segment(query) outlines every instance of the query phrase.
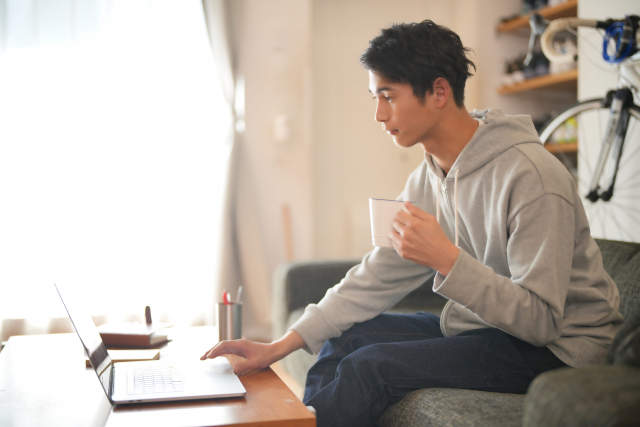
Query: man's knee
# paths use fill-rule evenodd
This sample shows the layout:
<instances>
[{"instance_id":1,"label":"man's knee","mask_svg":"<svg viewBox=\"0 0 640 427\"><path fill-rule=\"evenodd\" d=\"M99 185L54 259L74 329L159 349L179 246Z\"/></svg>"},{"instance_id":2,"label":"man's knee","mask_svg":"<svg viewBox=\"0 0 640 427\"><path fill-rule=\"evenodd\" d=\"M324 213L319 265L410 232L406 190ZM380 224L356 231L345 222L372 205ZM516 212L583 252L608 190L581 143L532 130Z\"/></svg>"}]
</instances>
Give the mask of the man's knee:
<instances>
[{"instance_id":1,"label":"man's knee","mask_svg":"<svg viewBox=\"0 0 640 427\"><path fill-rule=\"evenodd\" d=\"M354 351L343 359L338 366L336 377L344 380L355 381L363 385L373 386L385 377L384 373L387 357L384 353L385 344L376 344L366 346Z\"/></svg>"},{"instance_id":2,"label":"man's knee","mask_svg":"<svg viewBox=\"0 0 640 427\"><path fill-rule=\"evenodd\" d=\"M343 332L339 337L331 338L325 342L319 354L324 355L336 353L341 353L341 357L345 357L358 349L369 343L363 338L368 334L375 334L377 322L383 322L382 315L367 321L355 324Z\"/></svg>"}]
</instances>

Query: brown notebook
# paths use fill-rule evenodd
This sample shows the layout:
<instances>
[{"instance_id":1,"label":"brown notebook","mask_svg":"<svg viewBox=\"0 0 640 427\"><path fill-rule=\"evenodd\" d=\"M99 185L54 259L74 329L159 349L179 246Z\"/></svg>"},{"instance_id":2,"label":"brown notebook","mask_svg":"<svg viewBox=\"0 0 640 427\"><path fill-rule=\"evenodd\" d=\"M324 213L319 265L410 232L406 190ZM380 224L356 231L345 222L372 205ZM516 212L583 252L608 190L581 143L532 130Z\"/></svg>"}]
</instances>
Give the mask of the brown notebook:
<instances>
[{"instance_id":1,"label":"brown notebook","mask_svg":"<svg viewBox=\"0 0 640 427\"><path fill-rule=\"evenodd\" d=\"M108 353L113 362L123 362L142 361L159 360L160 354L160 350L156 349L149 350L145 349L146 350L108 350ZM85 366L90 367L91 365L89 359L85 356Z\"/></svg>"},{"instance_id":2,"label":"brown notebook","mask_svg":"<svg viewBox=\"0 0 640 427\"><path fill-rule=\"evenodd\" d=\"M172 325L169 323L155 323L148 325L135 322L131 323L123 322L110 322L98 327L98 330L105 345L115 346L143 348L153 347L169 341L168 331L164 329Z\"/></svg>"}]
</instances>

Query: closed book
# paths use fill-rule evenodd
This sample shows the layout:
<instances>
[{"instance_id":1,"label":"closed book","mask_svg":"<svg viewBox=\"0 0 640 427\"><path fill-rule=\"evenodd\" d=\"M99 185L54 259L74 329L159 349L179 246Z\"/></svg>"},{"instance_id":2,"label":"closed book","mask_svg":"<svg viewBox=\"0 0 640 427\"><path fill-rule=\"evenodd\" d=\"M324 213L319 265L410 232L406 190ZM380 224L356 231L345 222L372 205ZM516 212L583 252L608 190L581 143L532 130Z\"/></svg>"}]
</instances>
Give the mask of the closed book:
<instances>
[{"instance_id":1,"label":"closed book","mask_svg":"<svg viewBox=\"0 0 640 427\"><path fill-rule=\"evenodd\" d=\"M162 330L172 325L169 323L155 323L148 325L135 322L131 323L123 322L110 322L98 327L98 330L105 345L126 347L147 348L153 347L164 343L168 341L167 330Z\"/></svg>"},{"instance_id":2,"label":"closed book","mask_svg":"<svg viewBox=\"0 0 640 427\"><path fill-rule=\"evenodd\" d=\"M150 350L107 350L112 362L123 362L142 361L159 360L160 356L160 350L156 349ZM90 367L91 365L89 360L85 355L85 363L86 367Z\"/></svg>"}]
</instances>

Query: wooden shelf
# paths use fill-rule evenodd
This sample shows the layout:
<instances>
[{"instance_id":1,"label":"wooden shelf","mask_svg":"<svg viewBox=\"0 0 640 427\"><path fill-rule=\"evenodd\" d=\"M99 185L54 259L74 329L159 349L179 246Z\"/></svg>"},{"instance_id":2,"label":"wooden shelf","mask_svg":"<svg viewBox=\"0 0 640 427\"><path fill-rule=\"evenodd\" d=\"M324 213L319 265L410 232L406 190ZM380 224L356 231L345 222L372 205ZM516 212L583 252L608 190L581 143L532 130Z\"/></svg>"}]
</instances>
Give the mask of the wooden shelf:
<instances>
[{"instance_id":1,"label":"wooden shelf","mask_svg":"<svg viewBox=\"0 0 640 427\"><path fill-rule=\"evenodd\" d=\"M498 88L498 94L511 94L536 89L544 88L552 86L564 84L572 87L577 86L578 72L577 68L563 73L545 75L528 79L522 82L507 86L502 86Z\"/></svg>"},{"instance_id":2,"label":"wooden shelf","mask_svg":"<svg viewBox=\"0 0 640 427\"><path fill-rule=\"evenodd\" d=\"M573 143L568 143L560 144L548 143L543 146L551 153L555 154L559 152L568 153L578 153L578 142Z\"/></svg>"},{"instance_id":3,"label":"wooden shelf","mask_svg":"<svg viewBox=\"0 0 640 427\"><path fill-rule=\"evenodd\" d=\"M578 0L569 0L566 2L552 7L548 7L532 11L539 14L549 20L566 17L573 17L577 16L577 10ZM529 14L523 15L505 22L498 26L498 32L507 32L516 30L522 28L529 28Z\"/></svg>"}]
</instances>

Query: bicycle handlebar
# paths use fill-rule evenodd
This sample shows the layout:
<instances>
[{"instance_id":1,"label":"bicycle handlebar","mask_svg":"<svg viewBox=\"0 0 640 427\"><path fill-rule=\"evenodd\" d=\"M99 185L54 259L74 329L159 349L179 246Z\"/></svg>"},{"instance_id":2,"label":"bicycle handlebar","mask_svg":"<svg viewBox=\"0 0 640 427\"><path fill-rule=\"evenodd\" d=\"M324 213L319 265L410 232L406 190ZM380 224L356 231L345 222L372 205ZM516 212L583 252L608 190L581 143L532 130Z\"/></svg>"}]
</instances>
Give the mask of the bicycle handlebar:
<instances>
[{"instance_id":1,"label":"bicycle handlebar","mask_svg":"<svg viewBox=\"0 0 640 427\"><path fill-rule=\"evenodd\" d=\"M628 50L621 58L616 58L610 61L605 57L608 62L618 62L626 57L629 52L633 53L631 47L640 45L640 31L637 32L640 20L638 16L633 15L627 17L621 21L610 19L606 21L600 21L591 19L571 18L562 18L551 21L540 38L541 48L545 56L552 62L562 64L572 63L576 58L570 54L560 54L554 49L553 42L555 35L559 32L570 29L576 29L579 27L597 28L607 30L612 26L618 25L622 27L622 34L619 45L616 49Z\"/></svg>"},{"instance_id":2,"label":"bicycle handlebar","mask_svg":"<svg viewBox=\"0 0 640 427\"><path fill-rule=\"evenodd\" d=\"M597 20L574 18L562 18L551 21L550 23L542 35L540 41L541 48L545 56L552 62L562 64L572 63L575 59L573 55L569 54L561 54L557 53L553 46L553 41L556 34L560 32L571 28L576 29L580 26L584 27L597 28L599 23Z\"/></svg>"}]
</instances>

